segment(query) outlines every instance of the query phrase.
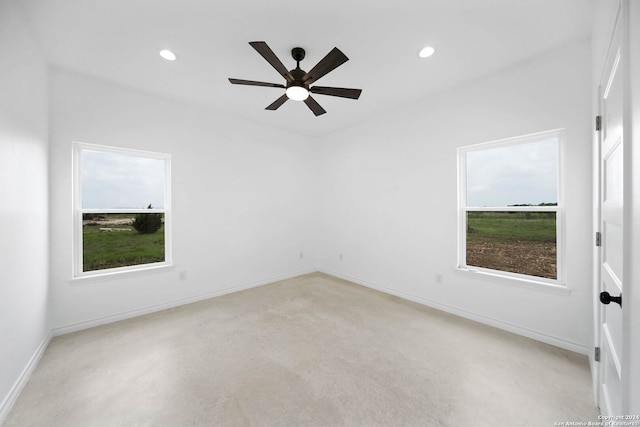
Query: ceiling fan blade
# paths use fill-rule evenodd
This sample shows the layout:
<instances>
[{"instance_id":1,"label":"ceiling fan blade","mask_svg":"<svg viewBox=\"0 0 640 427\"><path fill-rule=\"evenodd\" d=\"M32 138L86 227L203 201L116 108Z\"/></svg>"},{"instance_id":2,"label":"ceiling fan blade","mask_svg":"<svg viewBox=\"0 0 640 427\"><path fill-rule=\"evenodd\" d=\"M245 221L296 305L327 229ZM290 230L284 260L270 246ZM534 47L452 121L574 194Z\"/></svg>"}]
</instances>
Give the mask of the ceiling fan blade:
<instances>
[{"instance_id":1,"label":"ceiling fan blade","mask_svg":"<svg viewBox=\"0 0 640 427\"><path fill-rule=\"evenodd\" d=\"M247 85L256 86L272 87L279 88L285 88L285 86L281 84L270 83L264 82L246 80L231 78L229 78L229 81L233 84Z\"/></svg>"},{"instance_id":2,"label":"ceiling fan blade","mask_svg":"<svg viewBox=\"0 0 640 427\"><path fill-rule=\"evenodd\" d=\"M348 57L337 48L335 48L331 51L312 68L302 79L305 84L310 84L316 81L331 71L348 61Z\"/></svg>"},{"instance_id":3,"label":"ceiling fan blade","mask_svg":"<svg viewBox=\"0 0 640 427\"><path fill-rule=\"evenodd\" d=\"M294 79L291 74L277 57L275 54L264 41L256 41L248 43L262 56L266 59L269 64L273 66L288 82L292 82Z\"/></svg>"},{"instance_id":4,"label":"ceiling fan blade","mask_svg":"<svg viewBox=\"0 0 640 427\"><path fill-rule=\"evenodd\" d=\"M279 98L271 104L264 109L269 110L275 110L277 109L287 101L288 99L287 95L285 94Z\"/></svg>"},{"instance_id":5,"label":"ceiling fan blade","mask_svg":"<svg viewBox=\"0 0 640 427\"><path fill-rule=\"evenodd\" d=\"M310 88L310 92L317 94L334 96L353 99L358 99L362 91L361 89L342 88L332 87L314 86Z\"/></svg>"},{"instance_id":6,"label":"ceiling fan blade","mask_svg":"<svg viewBox=\"0 0 640 427\"><path fill-rule=\"evenodd\" d=\"M310 96L304 100L304 102L311 110L314 114L316 117L327 112Z\"/></svg>"}]
</instances>

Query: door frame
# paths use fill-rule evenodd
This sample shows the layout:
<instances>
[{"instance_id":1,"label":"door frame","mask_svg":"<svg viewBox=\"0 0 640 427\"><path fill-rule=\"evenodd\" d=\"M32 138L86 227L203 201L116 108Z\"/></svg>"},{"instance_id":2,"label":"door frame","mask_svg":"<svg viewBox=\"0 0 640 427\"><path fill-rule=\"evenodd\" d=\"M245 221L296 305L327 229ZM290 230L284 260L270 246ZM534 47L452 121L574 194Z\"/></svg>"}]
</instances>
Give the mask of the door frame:
<instances>
[{"instance_id":1,"label":"door frame","mask_svg":"<svg viewBox=\"0 0 640 427\"><path fill-rule=\"evenodd\" d=\"M623 386L623 407L627 414L640 415L640 261L640 199L640 3L636 0L622 0L623 33L622 38L622 51L625 58L623 66L625 93L623 109L624 130L623 137L628 143L625 147L624 173L625 191L624 225L627 238L624 243L624 251L626 258L624 273L626 282L624 302L625 306L623 325L625 337L625 347L623 351L623 369L627 374Z\"/></svg>"}]
</instances>

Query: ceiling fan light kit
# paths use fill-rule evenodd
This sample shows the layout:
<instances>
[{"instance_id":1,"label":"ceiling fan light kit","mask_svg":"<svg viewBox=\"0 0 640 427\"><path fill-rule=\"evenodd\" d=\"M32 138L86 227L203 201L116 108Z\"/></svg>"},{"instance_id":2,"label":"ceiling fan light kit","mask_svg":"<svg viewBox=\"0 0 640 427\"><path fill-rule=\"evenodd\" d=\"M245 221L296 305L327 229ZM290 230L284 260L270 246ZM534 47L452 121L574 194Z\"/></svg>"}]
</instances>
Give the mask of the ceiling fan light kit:
<instances>
[{"instance_id":1,"label":"ceiling fan light kit","mask_svg":"<svg viewBox=\"0 0 640 427\"><path fill-rule=\"evenodd\" d=\"M286 89L285 93L289 99L296 101L302 101L306 100L309 96L309 92L307 88L300 86L292 85Z\"/></svg>"},{"instance_id":2,"label":"ceiling fan light kit","mask_svg":"<svg viewBox=\"0 0 640 427\"><path fill-rule=\"evenodd\" d=\"M289 99L297 101L303 101L316 117L327 112L311 97L309 93L341 97L351 99L358 99L362 91L361 89L313 86L309 86L327 74L344 63L349 59L336 47L308 72L300 69L300 62L305 58L305 49L298 47L292 48L292 56L296 63L296 68L292 70L287 69L263 40L248 43L286 80L286 86L281 84L229 78L229 81L234 84L281 88L285 89L285 94L264 109L271 110L276 110Z\"/></svg>"}]
</instances>

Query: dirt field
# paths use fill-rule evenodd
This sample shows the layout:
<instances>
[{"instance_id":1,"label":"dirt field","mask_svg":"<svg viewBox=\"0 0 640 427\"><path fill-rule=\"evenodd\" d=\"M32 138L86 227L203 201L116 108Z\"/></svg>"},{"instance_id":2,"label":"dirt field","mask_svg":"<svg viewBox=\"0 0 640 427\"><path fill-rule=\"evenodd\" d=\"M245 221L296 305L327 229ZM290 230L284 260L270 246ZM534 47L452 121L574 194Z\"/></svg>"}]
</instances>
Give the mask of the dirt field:
<instances>
[{"instance_id":1,"label":"dirt field","mask_svg":"<svg viewBox=\"0 0 640 427\"><path fill-rule=\"evenodd\" d=\"M535 276L556 279L556 243L534 242L517 242L501 243L467 242L467 265L487 268Z\"/></svg>"},{"instance_id":2,"label":"dirt field","mask_svg":"<svg viewBox=\"0 0 640 427\"><path fill-rule=\"evenodd\" d=\"M83 225L98 225L102 226L125 225L131 225L133 221L133 218L120 218L116 219L99 219L83 220Z\"/></svg>"}]
</instances>

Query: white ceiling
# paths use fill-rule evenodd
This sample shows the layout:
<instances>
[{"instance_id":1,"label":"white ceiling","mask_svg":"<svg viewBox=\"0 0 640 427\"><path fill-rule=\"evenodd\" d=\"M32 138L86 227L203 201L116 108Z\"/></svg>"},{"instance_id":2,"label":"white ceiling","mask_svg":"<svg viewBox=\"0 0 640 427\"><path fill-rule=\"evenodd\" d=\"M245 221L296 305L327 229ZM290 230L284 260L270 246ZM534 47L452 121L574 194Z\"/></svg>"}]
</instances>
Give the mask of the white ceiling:
<instances>
[{"instance_id":1,"label":"white ceiling","mask_svg":"<svg viewBox=\"0 0 640 427\"><path fill-rule=\"evenodd\" d=\"M592 0L327 0L314 3L285 0L17 0L24 13L26 21L50 63L138 89L176 98L207 104L225 113L311 136L325 135L419 100L434 92L459 85L577 40L590 37ZM316 118L303 103L288 101L277 112L263 109L282 94L282 89L230 85L228 77L279 83L285 81L247 42L265 40L288 69L296 67L289 51L296 46L303 47L308 54L300 66L307 71L335 46L351 59L321 79L318 85L359 88L364 90L358 101L321 95L313 96L328 112ZM428 59L418 59L417 52L427 43L437 48L436 54ZM167 62L157 55L160 48L169 48L179 56L176 62Z\"/></svg>"}]
</instances>

